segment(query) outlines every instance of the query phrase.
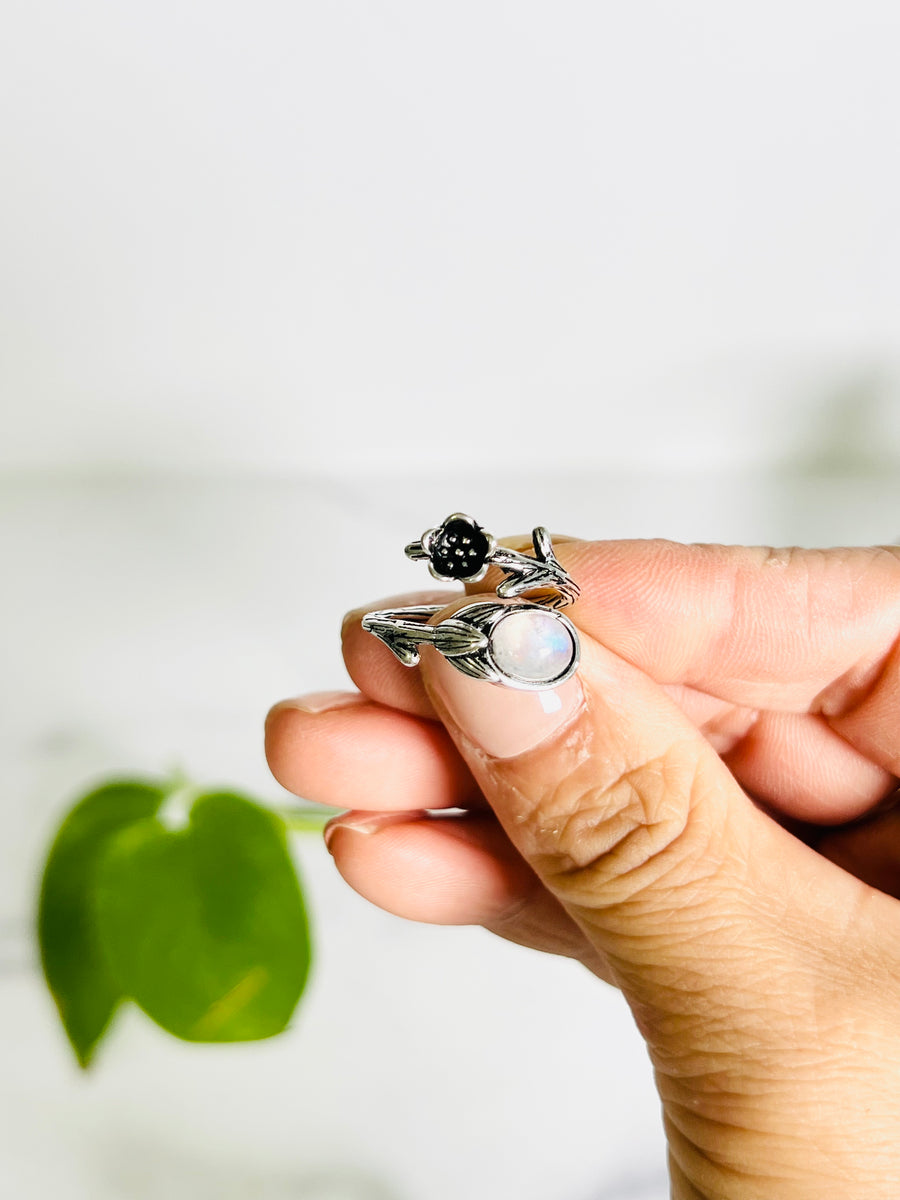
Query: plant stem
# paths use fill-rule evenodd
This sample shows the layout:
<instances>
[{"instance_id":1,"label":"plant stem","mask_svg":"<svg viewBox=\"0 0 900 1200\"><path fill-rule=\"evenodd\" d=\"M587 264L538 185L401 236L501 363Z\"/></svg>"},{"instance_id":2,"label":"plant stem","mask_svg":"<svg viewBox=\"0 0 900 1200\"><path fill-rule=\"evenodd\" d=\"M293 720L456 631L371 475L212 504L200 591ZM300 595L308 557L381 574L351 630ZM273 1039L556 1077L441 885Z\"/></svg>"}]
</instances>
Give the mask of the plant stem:
<instances>
[{"instance_id":1,"label":"plant stem","mask_svg":"<svg viewBox=\"0 0 900 1200\"><path fill-rule=\"evenodd\" d=\"M272 809L284 822L286 826L291 832L304 833L321 833L328 820L337 815L338 810L332 808L313 806L295 808L279 807Z\"/></svg>"},{"instance_id":2,"label":"plant stem","mask_svg":"<svg viewBox=\"0 0 900 1200\"><path fill-rule=\"evenodd\" d=\"M176 828L187 823L189 811L194 801L204 790L196 785L180 766L176 765L170 772L166 783L167 793L161 813L162 820ZM321 833L326 823L341 810L329 807L307 804L291 807L261 802L280 818L291 832L304 833Z\"/></svg>"}]
</instances>

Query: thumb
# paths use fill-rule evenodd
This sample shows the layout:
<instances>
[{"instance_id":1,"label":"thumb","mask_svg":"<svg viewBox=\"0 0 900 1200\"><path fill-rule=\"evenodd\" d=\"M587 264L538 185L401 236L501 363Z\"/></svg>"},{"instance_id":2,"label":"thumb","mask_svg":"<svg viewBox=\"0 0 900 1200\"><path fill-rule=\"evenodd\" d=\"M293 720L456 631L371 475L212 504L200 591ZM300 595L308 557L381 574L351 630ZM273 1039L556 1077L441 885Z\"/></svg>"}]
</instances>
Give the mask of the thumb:
<instances>
[{"instance_id":1,"label":"thumb","mask_svg":"<svg viewBox=\"0 0 900 1200\"><path fill-rule=\"evenodd\" d=\"M872 910L859 899L871 890L800 842L753 804L704 737L658 684L584 633L579 671L554 691L520 691L467 677L429 646L422 649L421 668L431 699L513 844L609 963L612 976L627 998L658 1067L676 1061L734 1063L735 1034L743 1030L747 1046L787 1045L807 1018L814 1033L824 994L845 999L859 990L859 977L870 978L874 944L885 938L872 915L870 937L857 925L848 933L848 914ZM441 618L475 598L470 596L441 613ZM860 975L861 957L870 964Z\"/></svg>"}]
</instances>

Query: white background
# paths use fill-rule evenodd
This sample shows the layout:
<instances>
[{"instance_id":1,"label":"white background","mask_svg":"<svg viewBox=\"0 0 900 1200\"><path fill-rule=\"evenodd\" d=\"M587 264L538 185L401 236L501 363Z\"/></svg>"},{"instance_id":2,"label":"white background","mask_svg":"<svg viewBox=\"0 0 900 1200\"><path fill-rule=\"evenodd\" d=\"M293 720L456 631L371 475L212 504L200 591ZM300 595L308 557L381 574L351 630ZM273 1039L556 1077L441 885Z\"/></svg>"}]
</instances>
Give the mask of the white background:
<instances>
[{"instance_id":1,"label":"white background","mask_svg":"<svg viewBox=\"0 0 900 1200\"><path fill-rule=\"evenodd\" d=\"M0 729L0 1191L29 1200L287 1197L312 1200L657 1200L665 1193L663 1148L648 1062L620 998L570 962L545 959L476 930L418 927L373 910L343 884L316 838L297 843L320 947L315 976L290 1033L263 1046L199 1049L171 1042L133 1015L121 1022L88 1079L73 1069L33 964L29 924L45 841L74 791L105 771L185 769L282 800L261 759L261 719L282 694L345 684L336 637L344 609L423 581L401 546L457 507L502 535L540 524L586 536L824 544L892 541L900 535L900 239L900 10L891 3L425 3L7 3L0 40L0 665L4 680Z\"/></svg>"}]
</instances>

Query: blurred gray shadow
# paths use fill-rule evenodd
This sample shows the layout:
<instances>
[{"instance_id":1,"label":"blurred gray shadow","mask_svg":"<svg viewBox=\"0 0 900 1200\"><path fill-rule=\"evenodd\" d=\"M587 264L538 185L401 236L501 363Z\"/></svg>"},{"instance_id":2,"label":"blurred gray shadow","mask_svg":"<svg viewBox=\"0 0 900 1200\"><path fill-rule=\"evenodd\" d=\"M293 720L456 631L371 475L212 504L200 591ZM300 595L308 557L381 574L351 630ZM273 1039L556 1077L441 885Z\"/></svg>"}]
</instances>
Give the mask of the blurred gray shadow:
<instances>
[{"instance_id":1,"label":"blurred gray shadow","mask_svg":"<svg viewBox=\"0 0 900 1200\"><path fill-rule=\"evenodd\" d=\"M643 1173L639 1174L629 1173L603 1186L600 1191L593 1192L584 1200L669 1200L669 1182L667 1173L658 1171L652 1174Z\"/></svg>"},{"instance_id":2,"label":"blurred gray shadow","mask_svg":"<svg viewBox=\"0 0 900 1200\"><path fill-rule=\"evenodd\" d=\"M765 489L764 527L769 544L823 546L883 545L897 542L900 529L900 383L896 375L874 367L837 381L831 391L823 394L811 411L802 439L785 448L777 465L768 472Z\"/></svg>"},{"instance_id":3,"label":"blurred gray shadow","mask_svg":"<svg viewBox=\"0 0 900 1200\"><path fill-rule=\"evenodd\" d=\"M348 1163L324 1163L297 1169L222 1161L209 1156L197 1157L173 1147L118 1139L113 1145L107 1143L97 1164L98 1194L114 1195L122 1200L406 1200L397 1187L366 1167Z\"/></svg>"},{"instance_id":4,"label":"blurred gray shadow","mask_svg":"<svg viewBox=\"0 0 900 1200\"><path fill-rule=\"evenodd\" d=\"M789 454L785 465L792 474L811 476L870 475L896 471L900 460L900 447L892 443L897 433L890 427L889 410L897 405L897 383L887 372L873 368L848 377L837 385L831 393L823 396L808 436L793 454Z\"/></svg>"}]
</instances>

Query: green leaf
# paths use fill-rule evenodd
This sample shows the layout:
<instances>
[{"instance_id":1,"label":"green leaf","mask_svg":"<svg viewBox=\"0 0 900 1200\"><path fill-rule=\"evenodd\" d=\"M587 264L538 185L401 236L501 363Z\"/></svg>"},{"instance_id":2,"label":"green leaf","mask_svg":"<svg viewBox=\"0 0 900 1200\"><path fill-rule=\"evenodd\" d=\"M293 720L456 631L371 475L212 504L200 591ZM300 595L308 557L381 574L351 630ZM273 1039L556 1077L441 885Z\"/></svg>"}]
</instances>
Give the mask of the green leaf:
<instances>
[{"instance_id":1,"label":"green leaf","mask_svg":"<svg viewBox=\"0 0 900 1200\"><path fill-rule=\"evenodd\" d=\"M148 820L121 832L108 847L97 879L96 914L104 949L122 990L162 1027L184 1040L211 1042L254 1040L282 1032L301 996L310 965L310 940L302 892L287 847L283 823L270 812L239 795L222 792L199 796L192 808L187 828L167 830L158 821Z\"/></svg>"},{"instance_id":2,"label":"green leaf","mask_svg":"<svg viewBox=\"0 0 900 1200\"><path fill-rule=\"evenodd\" d=\"M123 995L105 960L93 916L93 890L98 864L110 840L128 826L154 816L164 797L163 788L139 781L123 780L106 784L85 796L67 815L50 849L42 878L38 919L38 936L43 970L66 1031L81 1065L86 1068Z\"/></svg>"}]
</instances>

